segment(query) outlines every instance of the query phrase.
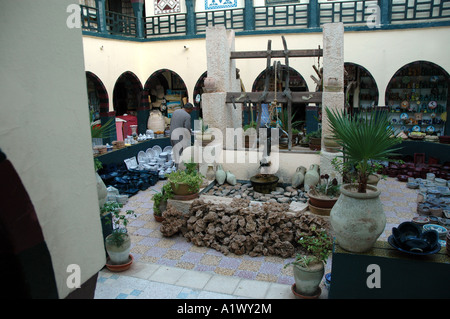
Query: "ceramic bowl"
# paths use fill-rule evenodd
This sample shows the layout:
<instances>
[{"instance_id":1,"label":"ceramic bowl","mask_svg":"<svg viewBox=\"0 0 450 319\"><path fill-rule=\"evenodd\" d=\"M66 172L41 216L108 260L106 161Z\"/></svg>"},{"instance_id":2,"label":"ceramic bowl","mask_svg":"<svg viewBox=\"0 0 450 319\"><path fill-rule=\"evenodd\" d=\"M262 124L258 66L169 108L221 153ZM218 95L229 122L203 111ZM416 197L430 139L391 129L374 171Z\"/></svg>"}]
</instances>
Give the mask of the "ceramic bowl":
<instances>
[{"instance_id":1,"label":"ceramic bowl","mask_svg":"<svg viewBox=\"0 0 450 319\"><path fill-rule=\"evenodd\" d=\"M433 224L427 224L423 226L423 228L425 231L430 230L435 230L438 234L440 239L441 238L445 238L447 234L448 231L447 228L444 227L439 225Z\"/></svg>"},{"instance_id":2,"label":"ceramic bowl","mask_svg":"<svg viewBox=\"0 0 450 319\"><path fill-rule=\"evenodd\" d=\"M429 223L430 221L431 220L427 217L423 216L416 216L418 217L414 217L412 220L415 224L420 225L421 225L421 226Z\"/></svg>"},{"instance_id":3,"label":"ceramic bowl","mask_svg":"<svg viewBox=\"0 0 450 319\"><path fill-rule=\"evenodd\" d=\"M412 222L403 222L397 227L393 227L392 229L392 233L395 240L400 247L404 247L405 249L410 250L410 246L415 244L412 242L408 244L407 243L407 242L414 239L419 238L421 234L421 230L419 226L416 224ZM421 243L417 243L418 246Z\"/></svg>"}]
</instances>

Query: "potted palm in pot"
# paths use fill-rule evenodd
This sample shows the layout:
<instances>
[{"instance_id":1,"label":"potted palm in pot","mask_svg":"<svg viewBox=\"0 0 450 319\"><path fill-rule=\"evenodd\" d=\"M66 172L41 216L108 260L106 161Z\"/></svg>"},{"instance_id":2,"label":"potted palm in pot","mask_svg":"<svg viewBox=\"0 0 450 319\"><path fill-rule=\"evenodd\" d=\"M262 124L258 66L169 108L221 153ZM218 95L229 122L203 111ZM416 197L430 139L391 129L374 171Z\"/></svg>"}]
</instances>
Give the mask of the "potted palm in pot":
<instances>
[{"instance_id":1,"label":"potted palm in pot","mask_svg":"<svg viewBox=\"0 0 450 319\"><path fill-rule=\"evenodd\" d=\"M310 228L311 234L301 233L298 243L304 253L298 253L294 261L287 264L283 267L285 268L290 265L293 265L293 269L295 284L292 285L292 292L298 297L308 299L318 298L321 294L321 290L319 286L324 275L326 262L332 249L332 239L324 229L318 230L314 225Z\"/></svg>"},{"instance_id":2,"label":"potted palm in pot","mask_svg":"<svg viewBox=\"0 0 450 319\"><path fill-rule=\"evenodd\" d=\"M108 258L106 266L112 271L122 271L128 269L133 261L133 257L130 253L131 245L131 239L127 231L128 220L128 216L135 216L134 210L128 210L123 214L121 212L122 204L115 202L106 202L102 210L111 213L111 221L113 225L112 233L105 238L105 247L109 257Z\"/></svg>"},{"instance_id":3,"label":"potted palm in pot","mask_svg":"<svg viewBox=\"0 0 450 319\"><path fill-rule=\"evenodd\" d=\"M359 115L352 116L344 110L337 111L326 108L328 119L332 133L343 149L343 160L334 166L342 171L349 172L353 171L355 175L354 181L341 186L339 199L333 207L330 213L330 222L338 243L343 249L353 252L363 252L370 249L384 230L386 223L386 217L379 197L380 191L377 187L368 184L369 177L377 168L373 165L373 161L389 161L391 157L398 148L393 148L401 142L395 135L390 125L388 114L382 111L363 116Z\"/></svg>"}]
</instances>

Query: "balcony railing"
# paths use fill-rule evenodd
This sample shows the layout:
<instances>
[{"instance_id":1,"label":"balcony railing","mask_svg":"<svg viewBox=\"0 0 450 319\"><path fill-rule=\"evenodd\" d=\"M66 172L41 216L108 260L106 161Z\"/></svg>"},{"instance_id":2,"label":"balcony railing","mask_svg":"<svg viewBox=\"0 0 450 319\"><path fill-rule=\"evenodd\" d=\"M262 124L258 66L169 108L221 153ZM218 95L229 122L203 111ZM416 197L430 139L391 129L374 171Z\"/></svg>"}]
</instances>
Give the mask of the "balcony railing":
<instances>
[{"instance_id":1,"label":"balcony railing","mask_svg":"<svg viewBox=\"0 0 450 319\"><path fill-rule=\"evenodd\" d=\"M207 27L221 25L234 30L238 33L263 32L269 33L278 30L301 32L306 29L319 29L324 23L337 22L343 22L346 27L365 27L369 20L381 22L377 27L394 28L400 25L407 25L415 24L419 26L441 25L450 25L450 0L351 0L335 1L309 0L309 2L294 4L284 4L255 7L251 5L241 8L201 12L195 12L187 6L187 13L163 15L148 17L136 17L108 11L81 5L81 19L83 31L88 34L99 33L103 35L112 35L138 38L157 39L169 36L184 37L200 36L204 34ZM376 14L382 16L374 20Z\"/></svg>"}]
</instances>

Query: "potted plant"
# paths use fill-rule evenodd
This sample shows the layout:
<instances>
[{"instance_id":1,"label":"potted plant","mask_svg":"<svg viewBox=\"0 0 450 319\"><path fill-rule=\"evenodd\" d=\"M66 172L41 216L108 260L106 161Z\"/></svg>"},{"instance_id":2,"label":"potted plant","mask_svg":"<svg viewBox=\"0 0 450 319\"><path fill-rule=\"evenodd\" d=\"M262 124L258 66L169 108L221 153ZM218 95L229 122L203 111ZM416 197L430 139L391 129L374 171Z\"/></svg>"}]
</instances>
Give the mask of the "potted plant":
<instances>
[{"instance_id":1,"label":"potted plant","mask_svg":"<svg viewBox=\"0 0 450 319\"><path fill-rule=\"evenodd\" d=\"M198 172L197 167L197 163L185 163L186 170L178 170L169 174L168 177L168 181L171 186L174 196L178 197L178 199L183 199L180 197L186 196L195 197L198 193L200 188L203 183L203 175Z\"/></svg>"},{"instance_id":2,"label":"potted plant","mask_svg":"<svg viewBox=\"0 0 450 319\"><path fill-rule=\"evenodd\" d=\"M161 192L154 194L152 198L154 202L153 207L154 217L156 221L160 222L164 220L162 216L162 214L165 210L167 206L167 200L173 197L173 192L170 183L165 183L162 188Z\"/></svg>"},{"instance_id":3,"label":"potted plant","mask_svg":"<svg viewBox=\"0 0 450 319\"><path fill-rule=\"evenodd\" d=\"M131 264L133 259L130 253L131 244L131 240L126 228L129 222L128 220L128 216L136 216L133 210L127 210L125 214L121 213L122 204L110 201L105 203L104 207L102 209L102 213L109 212L111 215L110 222L112 223L113 227L112 233L105 238L105 247L109 256L106 266L113 271L122 271L128 269Z\"/></svg>"},{"instance_id":4,"label":"potted plant","mask_svg":"<svg viewBox=\"0 0 450 319\"><path fill-rule=\"evenodd\" d=\"M310 229L312 236L301 232L298 243L303 252L297 254L294 261L289 263L284 266L285 268L290 265L293 265L293 270L295 283L292 287L292 292L297 296L303 298L317 298L321 295L320 283L324 275L326 262L332 249L332 239L324 229L318 230L314 225Z\"/></svg>"},{"instance_id":5,"label":"potted plant","mask_svg":"<svg viewBox=\"0 0 450 319\"><path fill-rule=\"evenodd\" d=\"M288 145L288 124L289 118L288 111L282 108L279 114L279 118L281 131L280 138L280 144ZM294 139L295 138L293 130L297 128L299 125L303 123L303 121L294 121L294 118L296 114L296 112L293 113L291 117L292 138Z\"/></svg>"},{"instance_id":6,"label":"potted plant","mask_svg":"<svg viewBox=\"0 0 450 319\"><path fill-rule=\"evenodd\" d=\"M311 150L321 150L321 129L315 131L313 131L307 134L306 137L308 145Z\"/></svg>"},{"instance_id":7,"label":"potted plant","mask_svg":"<svg viewBox=\"0 0 450 319\"><path fill-rule=\"evenodd\" d=\"M370 249L384 230L386 223L386 218L380 198L380 190L376 187L368 184L369 175L377 171L377 166L373 165L374 161L388 161L398 148L393 148L401 142L393 133L387 113L383 111L373 113L369 116L352 116L344 110L336 111L326 108L328 119L332 133L343 149L343 159L335 168L348 172L354 172L355 182L341 185L339 198L330 213L330 221L338 243L343 249L353 252L363 252Z\"/></svg>"},{"instance_id":8,"label":"potted plant","mask_svg":"<svg viewBox=\"0 0 450 319\"><path fill-rule=\"evenodd\" d=\"M338 199L340 194L340 185L336 178L331 178L328 174L320 175L319 185L311 186L308 192L309 202L308 202L311 212L321 215L329 215L331 209L334 205Z\"/></svg>"}]
</instances>

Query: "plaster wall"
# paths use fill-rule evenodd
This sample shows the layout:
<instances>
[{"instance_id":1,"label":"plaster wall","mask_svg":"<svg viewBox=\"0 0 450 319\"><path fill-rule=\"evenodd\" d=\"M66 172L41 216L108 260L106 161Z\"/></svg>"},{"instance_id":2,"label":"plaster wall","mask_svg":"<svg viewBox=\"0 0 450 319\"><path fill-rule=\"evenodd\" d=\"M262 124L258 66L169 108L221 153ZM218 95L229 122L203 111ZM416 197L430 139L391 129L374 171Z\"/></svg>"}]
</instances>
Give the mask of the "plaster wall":
<instances>
[{"instance_id":1,"label":"plaster wall","mask_svg":"<svg viewBox=\"0 0 450 319\"><path fill-rule=\"evenodd\" d=\"M0 93L2 100L0 111L0 146L17 171L34 205L52 260L59 297L64 298L74 289L67 286L66 281L71 272L66 271L69 264L80 265L81 284L102 268L105 263L105 256L99 214L99 209L89 124L89 118L81 30L67 28L66 23L68 5L77 1L65 0L20 0L22 1L0 1L0 27L2 31L0 38Z\"/></svg>"},{"instance_id":2,"label":"plaster wall","mask_svg":"<svg viewBox=\"0 0 450 319\"><path fill-rule=\"evenodd\" d=\"M103 81L110 97L110 110L113 110L112 100L112 90L119 75L125 71L130 71L136 74L143 85L153 72L165 68L175 71L184 81L187 87L190 101L192 101L194 88L201 75L207 70L206 47L205 39L188 39L167 41L134 42L83 36L83 42L86 70L94 73ZM439 65L450 73L450 61L447 57L450 50L450 42L446 41L450 35L450 26L418 29L403 29L387 31L353 31L344 33L344 61L361 65L371 73L378 86L380 99L378 105L384 105L385 88L396 71L406 64L418 60L429 61ZM235 51L267 50L268 39L272 40L272 50L283 50L281 34L257 35L235 36ZM245 90L250 92L256 77L266 69L266 59L239 59L235 61ZM310 49L323 48L322 33L302 33L298 34L285 34L288 49ZM307 83L309 91L315 91L315 84L310 76L315 74L312 65L317 65L318 58L290 58L289 65L301 74ZM320 59L320 66L323 66L323 59ZM284 57L280 61L284 64ZM99 49L103 44L103 50Z\"/></svg>"}]
</instances>

